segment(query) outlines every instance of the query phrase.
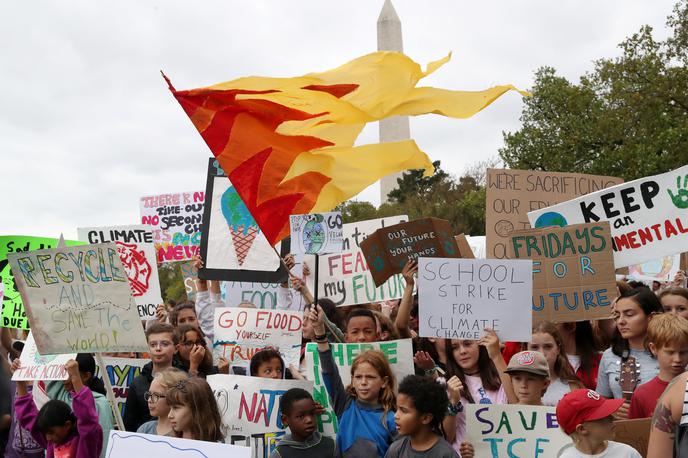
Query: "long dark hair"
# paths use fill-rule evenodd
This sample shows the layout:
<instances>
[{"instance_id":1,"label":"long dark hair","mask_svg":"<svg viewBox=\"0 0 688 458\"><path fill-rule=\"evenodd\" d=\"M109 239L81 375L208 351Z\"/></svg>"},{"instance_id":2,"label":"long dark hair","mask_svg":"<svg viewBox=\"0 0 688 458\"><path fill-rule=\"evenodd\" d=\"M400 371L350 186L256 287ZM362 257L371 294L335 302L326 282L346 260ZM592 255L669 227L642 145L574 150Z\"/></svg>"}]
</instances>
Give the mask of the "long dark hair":
<instances>
[{"instance_id":1,"label":"long dark hair","mask_svg":"<svg viewBox=\"0 0 688 458\"><path fill-rule=\"evenodd\" d=\"M580 358L580 365L579 367L582 373L588 373L592 368L598 354L595 344L595 340L593 330L590 321L581 321L575 323L575 338L576 350Z\"/></svg>"},{"instance_id":2,"label":"long dark hair","mask_svg":"<svg viewBox=\"0 0 688 458\"><path fill-rule=\"evenodd\" d=\"M640 307L644 314L648 317L654 313L662 313L663 309L660 301L655 293L646 287L639 287L626 293L622 293L617 300L626 299L631 299ZM630 350L628 340L623 338L619 332L617 327L615 327L611 347L613 354L620 357L625 361L630 354Z\"/></svg>"},{"instance_id":3,"label":"long dark hair","mask_svg":"<svg viewBox=\"0 0 688 458\"><path fill-rule=\"evenodd\" d=\"M44 434L54 427L64 426L70 420L72 424L71 431L76 430L77 418L68 404L59 400L50 400L41 408L37 415L36 422L38 429Z\"/></svg>"},{"instance_id":4,"label":"long dark hair","mask_svg":"<svg viewBox=\"0 0 688 458\"><path fill-rule=\"evenodd\" d=\"M499 389L501 385L499 373L489 356L486 348L482 345L478 345L479 350L479 354L477 363L478 371L483 387L488 390L495 391ZM455 375L459 378L464 388L463 396L470 404L475 402L466 384L466 377L463 370L456 361L453 355L451 339L447 339L445 344L446 360L446 375L448 379Z\"/></svg>"}]
</instances>

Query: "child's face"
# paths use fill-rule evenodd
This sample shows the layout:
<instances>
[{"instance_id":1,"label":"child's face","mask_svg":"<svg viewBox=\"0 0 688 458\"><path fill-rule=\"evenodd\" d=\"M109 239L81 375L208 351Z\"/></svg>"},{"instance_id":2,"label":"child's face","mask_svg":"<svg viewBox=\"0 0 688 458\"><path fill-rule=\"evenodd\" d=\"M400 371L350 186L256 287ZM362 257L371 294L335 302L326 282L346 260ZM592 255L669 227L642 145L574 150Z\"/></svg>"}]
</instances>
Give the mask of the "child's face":
<instances>
[{"instance_id":1,"label":"child's face","mask_svg":"<svg viewBox=\"0 0 688 458\"><path fill-rule=\"evenodd\" d=\"M193 326L198 327L198 322L196 314L193 309L187 308L188 309L183 309L178 313L177 320L177 325L179 326L184 324L188 324Z\"/></svg>"},{"instance_id":2,"label":"child's face","mask_svg":"<svg viewBox=\"0 0 688 458\"><path fill-rule=\"evenodd\" d=\"M194 345L198 345L205 346L206 342L195 330L191 330L186 332L181 341L178 345L178 349L179 355L184 361L189 361L189 356Z\"/></svg>"},{"instance_id":3,"label":"child's face","mask_svg":"<svg viewBox=\"0 0 688 458\"><path fill-rule=\"evenodd\" d=\"M661 297L661 304L665 313L669 313L677 315L682 317L688 319L688 300L682 296L673 294L669 294Z\"/></svg>"},{"instance_id":4,"label":"child's face","mask_svg":"<svg viewBox=\"0 0 688 458\"><path fill-rule=\"evenodd\" d=\"M52 427L45 432L45 436L47 441L56 444L60 444L64 442L69 436L71 432L73 426L72 422L68 420L65 425Z\"/></svg>"},{"instance_id":5,"label":"child's face","mask_svg":"<svg viewBox=\"0 0 688 458\"><path fill-rule=\"evenodd\" d=\"M346 332L346 343L367 343L379 341L379 334L377 328L377 324L375 320L367 316L355 316L348 321Z\"/></svg>"},{"instance_id":6,"label":"child's face","mask_svg":"<svg viewBox=\"0 0 688 458\"><path fill-rule=\"evenodd\" d=\"M599 420L583 422L582 427L588 432L590 438L597 442L602 442L608 440L613 440L614 436L614 429L613 418L611 415L607 417Z\"/></svg>"},{"instance_id":7,"label":"child's face","mask_svg":"<svg viewBox=\"0 0 688 458\"><path fill-rule=\"evenodd\" d=\"M289 427L295 440L300 442L303 441L315 432L316 426L315 411L316 407L313 400L308 398L295 401L292 405L288 415L282 415L283 423Z\"/></svg>"},{"instance_id":8,"label":"child's face","mask_svg":"<svg viewBox=\"0 0 688 458\"><path fill-rule=\"evenodd\" d=\"M168 418L172 427L175 432L180 433L191 430L192 420L192 413L189 407L180 403L179 405L170 406L170 409L168 414Z\"/></svg>"},{"instance_id":9,"label":"child's face","mask_svg":"<svg viewBox=\"0 0 688 458\"><path fill-rule=\"evenodd\" d=\"M474 373L478 370L479 348L477 341L473 340L464 340L452 339L451 342L452 354L456 362L465 373Z\"/></svg>"},{"instance_id":10,"label":"child's face","mask_svg":"<svg viewBox=\"0 0 688 458\"><path fill-rule=\"evenodd\" d=\"M518 400L518 404L525 405L540 405L542 397L547 388L549 382L548 378L537 375L527 372L514 372L510 374L513 388Z\"/></svg>"},{"instance_id":11,"label":"child's face","mask_svg":"<svg viewBox=\"0 0 688 458\"><path fill-rule=\"evenodd\" d=\"M257 376L262 378L279 379L283 379L283 370L282 363L279 358L275 357L268 361L261 363L258 368L257 372Z\"/></svg>"},{"instance_id":12,"label":"child's face","mask_svg":"<svg viewBox=\"0 0 688 458\"><path fill-rule=\"evenodd\" d=\"M387 377L382 378L375 368L367 362L364 362L358 365L352 377L352 382L357 398L362 401L374 403L378 401L380 390L386 386L387 382Z\"/></svg>"},{"instance_id":13,"label":"child's face","mask_svg":"<svg viewBox=\"0 0 688 458\"><path fill-rule=\"evenodd\" d=\"M148 342L151 359L154 364L163 365L171 363L173 357L176 352L176 348L174 344L173 337L168 331L164 333L152 334L148 335Z\"/></svg>"},{"instance_id":14,"label":"child's face","mask_svg":"<svg viewBox=\"0 0 688 458\"><path fill-rule=\"evenodd\" d=\"M660 369L671 373L673 377L677 376L684 372L686 367L688 364L688 347L682 347L679 343L669 342L668 344L658 349L657 349L653 343L650 343L650 349L657 359Z\"/></svg>"},{"instance_id":15,"label":"child's face","mask_svg":"<svg viewBox=\"0 0 688 458\"><path fill-rule=\"evenodd\" d=\"M528 345L528 350L542 353L545 357L548 363L551 373L553 369L560 351L552 335L548 333L534 333Z\"/></svg>"},{"instance_id":16,"label":"child's face","mask_svg":"<svg viewBox=\"0 0 688 458\"><path fill-rule=\"evenodd\" d=\"M149 391L150 395L147 403L151 416L160 418L168 415L170 409L165 399L166 390L162 384L157 380L153 380L150 386Z\"/></svg>"},{"instance_id":17,"label":"child's face","mask_svg":"<svg viewBox=\"0 0 688 458\"><path fill-rule=\"evenodd\" d=\"M395 413L394 418L397 430L400 435L412 435L419 431L423 426L431 421L432 417L431 415L421 415L416 408L411 397L401 393L397 396L397 410Z\"/></svg>"}]
</instances>

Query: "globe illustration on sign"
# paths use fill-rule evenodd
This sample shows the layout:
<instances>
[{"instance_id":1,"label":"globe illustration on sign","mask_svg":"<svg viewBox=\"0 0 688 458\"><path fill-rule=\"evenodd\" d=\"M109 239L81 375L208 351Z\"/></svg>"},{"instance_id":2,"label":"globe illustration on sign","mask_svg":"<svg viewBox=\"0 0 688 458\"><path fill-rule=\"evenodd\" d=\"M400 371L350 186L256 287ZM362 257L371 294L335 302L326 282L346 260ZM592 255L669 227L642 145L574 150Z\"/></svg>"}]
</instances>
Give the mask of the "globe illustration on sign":
<instances>
[{"instance_id":1,"label":"globe illustration on sign","mask_svg":"<svg viewBox=\"0 0 688 458\"><path fill-rule=\"evenodd\" d=\"M317 254L325 242L325 230L321 222L314 220L309 220L303 228L303 242L306 253L311 254Z\"/></svg>"},{"instance_id":2,"label":"globe illustration on sign","mask_svg":"<svg viewBox=\"0 0 688 458\"><path fill-rule=\"evenodd\" d=\"M556 226L559 227L564 227L568 225L567 221L564 216L556 212L546 212L538 217L535 223L535 228L540 228Z\"/></svg>"}]
</instances>

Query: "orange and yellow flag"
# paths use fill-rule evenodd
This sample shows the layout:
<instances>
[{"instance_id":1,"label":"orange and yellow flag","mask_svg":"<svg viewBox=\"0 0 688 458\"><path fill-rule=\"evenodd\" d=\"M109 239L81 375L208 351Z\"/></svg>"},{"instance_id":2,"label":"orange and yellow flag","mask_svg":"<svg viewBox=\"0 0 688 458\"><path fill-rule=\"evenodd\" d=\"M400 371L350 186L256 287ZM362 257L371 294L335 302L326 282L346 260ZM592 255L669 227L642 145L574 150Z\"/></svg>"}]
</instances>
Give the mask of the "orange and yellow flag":
<instances>
[{"instance_id":1,"label":"orange and yellow flag","mask_svg":"<svg viewBox=\"0 0 688 458\"><path fill-rule=\"evenodd\" d=\"M375 52L353 60L334 70L290 78L248 77L197 89L176 91L166 78L172 92L216 157L268 240L273 244L289 235L289 215L329 211L387 174L410 169L424 169L427 176L433 173L432 162L413 140L354 146L356 139L367 123L398 115L417 115L433 113L456 118L468 118L483 109L508 90L518 90L509 84L476 92L456 91L427 87L416 87L418 82L448 61L450 56L429 64L425 71L406 55L394 52Z\"/></svg>"}]
</instances>

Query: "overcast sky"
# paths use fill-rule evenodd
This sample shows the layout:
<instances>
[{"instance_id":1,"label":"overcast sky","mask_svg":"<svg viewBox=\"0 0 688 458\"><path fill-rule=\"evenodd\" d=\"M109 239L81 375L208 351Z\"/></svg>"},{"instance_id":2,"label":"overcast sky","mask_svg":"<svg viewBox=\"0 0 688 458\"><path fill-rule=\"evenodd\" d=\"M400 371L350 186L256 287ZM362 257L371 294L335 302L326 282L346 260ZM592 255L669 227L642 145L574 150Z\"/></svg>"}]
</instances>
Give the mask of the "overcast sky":
<instances>
[{"instance_id":1,"label":"overcast sky","mask_svg":"<svg viewBox=\"0 0 688 458\"><path fill-rule=\"evenodd\" d=\"M4 201L0 233L76 237L76 227L139 223L139 196L205 189L208 148L167 89L158 71L163 69L178 89L195 88L248 75L291 76L333 68L351 59L376 50L376 22L383 0L325 1L321 0L183 1L120 0L116 1L35 1L1 2L0 14L0 190ZM528 90L536 68L548 64L573 81L592 68L592 60L619 55L617 44L644 24L653 25L657 39L667 36L665 21L675 2L662 0L546 1L492 2L393 0L402 22L405 52L422 65L453 50L453 59L424 82L449 89L478 90L506 82ZM522 103L520 96L511 92L468 121L429 116L411 119L411 133L422 149L451 173L461 174L470 163L496 156L504 132L518 129ZM377 125L368 125L358 143L376 142ZM377 184L359 195L359 199L380 203Z\"/></svg>"}]
</instances>

